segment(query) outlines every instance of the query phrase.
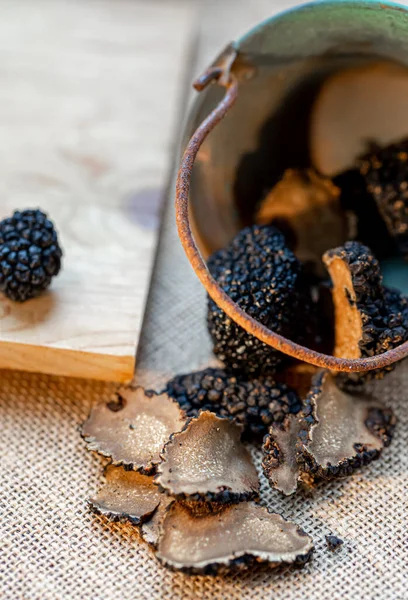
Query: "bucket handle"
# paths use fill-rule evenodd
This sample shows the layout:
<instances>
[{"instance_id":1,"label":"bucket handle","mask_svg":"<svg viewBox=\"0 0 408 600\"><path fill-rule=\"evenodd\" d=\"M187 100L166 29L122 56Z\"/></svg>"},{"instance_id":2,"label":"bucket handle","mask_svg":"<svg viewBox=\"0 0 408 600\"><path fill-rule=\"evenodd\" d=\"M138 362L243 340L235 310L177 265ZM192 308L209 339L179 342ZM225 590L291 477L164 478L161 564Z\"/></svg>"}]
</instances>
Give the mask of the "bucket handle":
<instances>
[{"instance_id":1,"label":"bucket handle","mask_svg":"<svg viewBox=\"0 0 408 600\"><path fill-rule=\"evenodd\" d=\"M189 213L189 196L191 175L195 159L202 144L210 132L225 116L237 100L239 87L239 71L235 69L238 52L235 46L231 43L214 63L195 81L194 88L201 92L210 82L215 82L225 88L225 95L216 107L198 127L189 141L183 155L177 177L175 204L177 229L184 250L197 276L214 302L235 322L250 334L275 349L292 357L316 366L342 372L358 372L369 371L388 366L408 356L408 341L381 354L372 357L351 359L331 356L321 353L296 343L268 328L248 315L224 292L211 275L192 235Z\"/></svg>"}]
</instances>

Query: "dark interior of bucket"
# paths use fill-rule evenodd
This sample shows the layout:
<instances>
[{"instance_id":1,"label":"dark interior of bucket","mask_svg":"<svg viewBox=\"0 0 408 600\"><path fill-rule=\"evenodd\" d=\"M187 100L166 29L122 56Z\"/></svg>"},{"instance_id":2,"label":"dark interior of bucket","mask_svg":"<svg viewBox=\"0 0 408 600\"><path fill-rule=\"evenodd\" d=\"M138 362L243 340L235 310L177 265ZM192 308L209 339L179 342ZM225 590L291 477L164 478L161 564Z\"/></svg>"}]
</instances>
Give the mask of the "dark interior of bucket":
<instances>
[{"instance_id":1,"label":"dark interior of bucket","mask_svg":"<svg viewBox=\"0 0 408 600\"><path fill-rule=\"evenodd\" d=\"M322 57L319 68L299 81L287 94L280 106L271 112L260 130L256 149L243 155L238 163L233 188L234 200L243 225L252 224L256 207L268 191L280 180L287 168L310 168L314 167L310 149L311 139L311 115L320 92L324 85L333 75L354 67L362 67L380 63L403 66L395 61L385 60L378 56L337 56ZM367 150L371 141L375 141L375 132L373 132L372 139L367 141Z\"/></svg>"},{"instance_id":2,"label":"dark interior of bucket","mask_svg":"<svg viewBox=\"0 0 408 600\"><path fill-rule=\"evenodd\" d=\"M325 85L335 75L344 73L351 69L371 68L378 64L406 70L406 67L394 61L386 60L378 56L336 56L322 57L319 67L296 82L295 86L289 90L284 99L268 116L260 129L255 149L241 156L237 166L233 186L233 198L239 217L241 227L254 223L256 212L266 195L281 179L287 169L320 169L315 163L311 146L313 142L313 133L311 123L317 101ZM366 216L361 241L370 246L379 260L386 261L386 270L390 272L393 279L393 284L400 282L401 278L396 281L394 268L390 266L397 253L372 199L366 197L361 199ZM296 252L296 235L289 219L275 218L274 223L285 235L288 243ZM378 142L374 123L374 128L363 142L367 151ZM408 278L405 271L399 266L399 273L405 273L399 287L408 288ZM330 176L335 184L341 183L345 173L337 173ZM376 102L380 101L386 90L378 87ZM348 167L352 170L356 157L351 155ZM402 126L401 131L401 139L408 134ZM345 115L348 107L344 106L344 113L339 115L339 120ZM333 247L328 236L327 249ZM394 133L390 133L392 141L397 141Z\"/></svg>"}]
</instances>

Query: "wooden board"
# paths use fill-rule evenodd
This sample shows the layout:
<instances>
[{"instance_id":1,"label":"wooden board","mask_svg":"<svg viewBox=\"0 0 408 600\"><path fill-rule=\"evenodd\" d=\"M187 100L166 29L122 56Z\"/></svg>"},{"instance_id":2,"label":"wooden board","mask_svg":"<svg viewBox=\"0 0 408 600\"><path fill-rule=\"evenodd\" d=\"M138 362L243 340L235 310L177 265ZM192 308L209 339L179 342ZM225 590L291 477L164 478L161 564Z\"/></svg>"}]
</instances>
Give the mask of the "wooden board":
<instances>
[{"instance_id":1,"label":"wooden board","mask_svg":"<svg viewBox=\"0 0 408 600\"><path fill-rule=\"evenodd\" d=\"M165 191L179 104L182 98L183 71L186 67L193 13L191 3L181 1L95 0L91 2L54 0L21 0L2 4L0 27L0 218L10 215L15 208L42 207L56 223L64 251L63 269L45 296L20 305L9 301L0 293L0 367L109 380L126 381L132 377L159 227L159 207Z\"/></svg>"}]
</instances>

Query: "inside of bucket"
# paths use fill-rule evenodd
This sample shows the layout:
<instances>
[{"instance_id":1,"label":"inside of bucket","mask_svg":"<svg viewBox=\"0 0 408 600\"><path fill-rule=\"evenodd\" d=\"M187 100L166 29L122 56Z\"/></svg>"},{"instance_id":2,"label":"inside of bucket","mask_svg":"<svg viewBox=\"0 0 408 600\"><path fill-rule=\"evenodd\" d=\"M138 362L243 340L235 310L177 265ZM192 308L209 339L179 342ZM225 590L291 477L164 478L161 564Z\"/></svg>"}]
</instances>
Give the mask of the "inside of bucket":
<instances>
[{"instance_id":1,"label":"inside of bucket","mask_svg":"<svg viewBox=\"0 0 408 600\"><path fill-rule=\"evenodd\" d=\"M287 90L280 103L265 119L258 132L256 145L240 157L237 163L232 190L235 216L239 230L244 226L259 222L260 208L265 199L288 174L294 172L313 172L328 178L336 185L340 185L356 167L359 159L376 147L383 147L408 137L408 113L405 100L408 96L408 69L404 64L377 56L322 57L312 72L298 78L295 85ZM408 293L408 271L406 261L399 256L394 247L386 242L387 230L373 205L367 203L367 226L376 231L376 240L371 234L364 240L381 262L385 283ZM295 238L300 219L307 228L314 215L310 209L295 217L285 211L271 221L285 234L288 244L296 251L300 241ZM327 223L328 230L321 233L327 243L320 249L327 250L350 239L350 228L339 239L339 232L330 230L331 223ZM324 217L317 212L316 219L322 219L324 228ZM295 226L294 217L299 222Z\"/></svg>"},{"instance_id":2,"label":"inside of bucket","mask_svg":"<svg viewBox=\"0 0 408 600\"><path fill-rule=\"evenodd\" d=\"M258 130L256 145L239 157L233 184L233 196L243 225L253 221L254 209L266 192L276 184L288 168L313 168L323 174L334 178L347 169L353 167L358 157L369 151L373 144L386 145L408 136L408 113L405 100L408 92L408 70L405 65L378 57L322 58L318 67L302 76L285 93L278 104L265 119ZM256 110L255 102L251 101L252 109Z\"/></svg>"},{"instance_id":3,"label":"inside of bucket","mask_svg":"<svg viewBox=\"0 0 408 600\"><path fill-rule=\"evenodd\" d=\"M336 184L339 177L354 167L358 158L368 152L373 145L386 145L408 136L408 112L405 107L408 94L408 68L400 62L377 56L362 56L338 55L291 62L286 65L260 65L254 79L241 87L237 104L225 120L209 137L198 156L192 198L194 222L203 253L207 255L228 243L241 228L257 221L257 214L264 199L289 170L311 170L329 178ZM395 268L404 274L404 265L394 265L392 252L380 249L379 259L386 259L384 273L386 278L396 279ZM273 221L295 249L296 242L290 216ZM349 234L344 233L344 239L327 235L326 250L346 241ZM398 286L408 292L408 277L398 277ZM302 215L306 225L313 215ZM376 219L373 213L368 219Z\"/></svg>"},{"instance_id":4,"label":"inside of bucket","mask_svg":"<svg viewBox=\"0 0 408 600\"><path fill-rule=\"evenodd\" d=\"M237 102L225 119L215 127L198 153L191 184L191 213L195 232L202 254L206 256L227 244L241 228L255 222L260 204L288 170L311 169L335 182L337 177L355 165L357 159L375 145L383 146L408 136L408 112L405 107L408 94L408 50L406 46L407 16L403 13L404 23L394 24L394 33L387 23L389 13L372 10L374 3L352 3L325 3L267 22L248 35L240 45L240 50L255 67L255 75L240 85ZM222 97L224 90L215 85L202 94L192 121L192 129L197 126ZM293 229L287 217L276 222L288 239L293 241ZM388 271L394 273L393 258L385 253ZM334 246L328 234L327 249ZM334 11L338 11L338 18L333 18Z\"/></svg>"}]
</instances>

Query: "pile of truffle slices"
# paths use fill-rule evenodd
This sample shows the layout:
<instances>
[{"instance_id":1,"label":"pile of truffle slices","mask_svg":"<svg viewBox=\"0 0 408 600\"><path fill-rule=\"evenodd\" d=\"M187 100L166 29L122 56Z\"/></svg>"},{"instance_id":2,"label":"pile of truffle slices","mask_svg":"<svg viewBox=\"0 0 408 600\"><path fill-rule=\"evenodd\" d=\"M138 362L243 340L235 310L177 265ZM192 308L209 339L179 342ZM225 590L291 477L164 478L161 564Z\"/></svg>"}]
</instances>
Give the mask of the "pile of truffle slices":
<instances>
[{"instance_id":1,"label":"pile of truffle slices","mask_svg":"<svg viewBox=\"0 0 408 600\"><path fill-rule=\"evenodd\" d=\"M372 395L369 380L383 378L392 367L365 373L339 374L317 370L295 362L245 332L209 298L207 323L215 354L224 366L174 377L160 393L130 387L121 389L110 402L95 406L82 431L89 448L111 459L102 489L90 503L95 510L114 519L127 519L139 528L142 538L154 548L157 559L168 567L195 573L217 573L265 562L272 566L306 563L312 552L312 541L298 526L258 505L259 479L244 441L263 442L263 471L271 486L288 496L304 486L312 488L317 481L344 477L378 457L391 440L396 423L393 412ZM408 140L383 148L374 148L350 170L330 180L311 170L288 170L270 192L254 206L253 224L240 231L230 244L209 257L208 268L223 290L247 313L271 329L299 343L338 356L353 358L377 355L408 340L408 300L400 292L383 286L379 260L408 254Z\"/></svg>"}]
</instances>

